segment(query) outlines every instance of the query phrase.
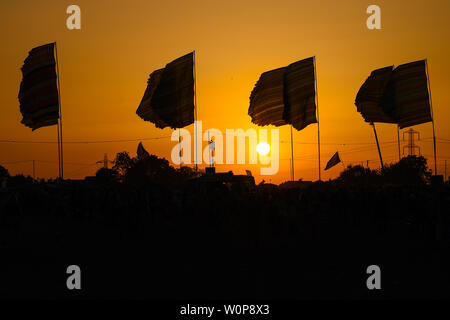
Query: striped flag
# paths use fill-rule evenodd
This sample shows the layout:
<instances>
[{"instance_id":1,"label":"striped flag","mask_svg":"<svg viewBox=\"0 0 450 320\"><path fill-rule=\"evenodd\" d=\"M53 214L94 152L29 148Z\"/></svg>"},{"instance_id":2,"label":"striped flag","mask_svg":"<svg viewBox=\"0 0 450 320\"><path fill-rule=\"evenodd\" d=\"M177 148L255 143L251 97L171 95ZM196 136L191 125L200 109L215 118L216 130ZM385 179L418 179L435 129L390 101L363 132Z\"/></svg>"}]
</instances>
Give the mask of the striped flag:
<instances>
[{"instance_id":1,"label":"striped flag","mask_svg":"<svg viewBox=\"0 0 450 320\"><path fill-rule=\"evenodd\" d=\"M194 55L192 52L167 64L165 68L154 71L150 76L146 90L139 106L136 112L138 116L145 120L153 123L159 128L171 127L172 128L182 128L194 122L194 77L193 73Z\"/></svg>"},{"instance_id":2,"label":"striped flag","mask_svg":"<svg viewBox=\"0 0 450 320\"><path fill-rule=\"evenodd\" d=\"M407 127L432 121L430 103L429 99L428 84L426 69L426 61L422 60L401 65L394 70L386 91L385 107L390 108L399 125L400 129Z\"/></svg>"},{"instance_id":3,"label":"striped flag","mask_svg":"<svg viewBox=\"0 0 450 320\"><path fill-rule=\"evenodd\" d=\"M58 123L59 115L59 97L57 83L56 62L54 54L55 43L51 43L31 49L21 69L23 77L20 86L18 97L20 104L20 110L23 117L21 123L28 127L32 128L33 131L41 127L54 125Z\"/></svg>"},{"instance_id":4,"label":"striped flag","mask_svg":"<svg viewBox=\"0 0 450 320\"><path fill-rule=\"evenodd\" d=\"M311 57L291 64L287 67L284 84L285 102L284 118L286 122L290 124L297 130L301 130L310 124L317 123L316 114L316 107L315 98L316 94L315 87L315 75L314 58Z\"/></svg>"},{"instance_id":5,"label":"striped flag","mask_svg":"<svg viewBox=\"0 0 450 320\"><path fill-rule=\"evenodd\" d=\"M423 123L432 121L429 99L427 74L426 73L426 60L422 60L397 66L394 70L392 66L373 71L358 92L355 102L358 110L362 115L366 122L377 122L394 123L398 124L401 129L407 127Z\"/></svg>"},{"instance_id":6,"label":"striped flag","mask_svg":"<svg viewBox=\"0 0 450 320\"><path fill-rule=\"evenodd\" d=\"M317 122L316 118L315 89L315 76L314 59L313 57L290 64L289 66L269 71L262 74L251 94L250 99L250 104L248 112L254 123L261 126L269 125L280 126L287 124L291 124L296 130L301 130L310 124Z\"/></svg>"},{"instance_id":7,"label":"striped flag","mask_svg":"<svg viewBox=\"0 0 450 320\"><path fill-rule=\"evenodd\" d=\"M338 152L337 151L327 163L325 170L327 170L333 167L339 163L341 162Z\"/></svg>"},{"instance_id":8,"label":"striped flag","mask_svg":"<svg viewBox=\"0 0 450 320\"><path fill-rule=\"evenodd\" d=\"M162 74L165 69L160 69L151 73L148 81L146 90L139 106L136 112L143 120L151 122L155 124L159 128L163 128L168 126L158 115L151 106L151 99L159 83Z\"/></svg>"},{"instance_id":9,"label":"striped flag","mask_svg":"<svg viewBox=\"0 0 450 320\"><path fill-rule=\"evenodd\" d=\"M358 92L356 97L355 104L357 107L357 111L360 112L366 122L371 122L396 123L396 120L383 109L381 105L387 85L392 75L393 67L389 66L390 67L381 68L373 71L361 87Z\"/></svg>"},{"instance_id":10,"label":"striped flag","mask_svg":"<svg viewBox=\"0 0 450 320\"><path fill-rule=\"evenodd\" d=\"M285 105L284 104L284 77L286 69L285 67L265 72L261 75L250 96L250 106L248 112L252 119L252 122L261 126L269 125L280 126L288 124L283 118Z\"/></svg>"}]
</instances>

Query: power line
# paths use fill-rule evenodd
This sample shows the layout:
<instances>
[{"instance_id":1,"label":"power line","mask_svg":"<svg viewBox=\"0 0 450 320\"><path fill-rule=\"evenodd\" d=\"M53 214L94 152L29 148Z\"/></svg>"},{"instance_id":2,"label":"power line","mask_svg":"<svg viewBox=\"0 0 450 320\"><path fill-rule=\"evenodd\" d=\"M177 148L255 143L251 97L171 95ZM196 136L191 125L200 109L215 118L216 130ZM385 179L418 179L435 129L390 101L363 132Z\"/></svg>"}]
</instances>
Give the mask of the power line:
<instances>
[{"instance_id":1,"label":"power line","mask_svg":"<svg viewBox=\"0 0 450 320\"><path fill-rule=\"evenodd\" d=\"M157 140L171 138L171 134L170 136L163 136L155 137L123 139L111 140L102 140L80 141L65 141L64 144L94 144L109 143L132 142L142 141ZM0 139L0 143L11 143L34 144L55 144L59 142L55 141L42 141L6 139ZM329 142L327 143L323 143L323 145L338 145L342 146L349 145L374 145L374 142L345 142L341 143L335 142ZM294 141L295 144L309 144L314 145L318 142L308 142ZM387 141L379 143L384 144L397 143L397 141ZM445 141L450 143L450 139L442 138L436 138L439 140ZM290 141L280 140L279 143L290 143ZM427 140L432 139L432 137L428 137L421 140ZM231 136L235 137L235 135L229 135L225 134L225 136ZM247 137L248 139L253 138L251 137Z\"/></svg>"},{"instance_id":2,"label":"power line","mask_svg":"<svg viewBox=\"0 0 450 320\"><path fill-rule=\"evenodd\" d=\"M55 161L42 160L38 160L34 159L36 160L26 160L8 161L0 161L0 164L13 164L20 163L33 162L33 161L41 163L49 163L56 164L59 162ZM68 162L64 162L64 164L73 165L81 165L79 166L95 164L97 163L82 163Z\"/></svg>"},{"instance_id":3,"label":"power line","mask_svg":"<svg viewBox=\"0 0 450 320\"><path fill-rule=\"evenodd\" d=\"M109 140L104 140L82 141L65 141L64 144L92 144L107 143L128 142L133 142L151 140L156 140L168 138L172 137L170 136L160 136L162 137L142 138L129 139ZM2 139L4 140L0 140L0 143L14 143L35 144L55 144L59 142L54 141L42 141L20 140L14 140Z\"/></svg>"}]
</instances>

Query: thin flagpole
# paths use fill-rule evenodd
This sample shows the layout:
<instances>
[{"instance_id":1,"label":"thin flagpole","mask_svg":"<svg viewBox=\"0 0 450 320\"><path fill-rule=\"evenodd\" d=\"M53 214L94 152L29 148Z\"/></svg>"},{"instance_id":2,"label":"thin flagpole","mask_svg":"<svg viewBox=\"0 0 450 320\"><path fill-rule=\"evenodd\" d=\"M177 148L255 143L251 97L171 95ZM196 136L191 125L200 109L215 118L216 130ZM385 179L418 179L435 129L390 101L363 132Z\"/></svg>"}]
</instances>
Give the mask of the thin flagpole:
<instances>
[{"instance_id":1,"label":"thin flagpole","mask_svg":"<svg viewBox=\"0 0 450 320\"><path fill-rule=\"evenodd\" d=\"M291 135L291 178L293 182L295 179L294 169L294 165L293 148L293 131L292 124L290 129Z\"/></svg>"},{"instance_id":2,"label":"thin flagpole","mask_svg":"<svg viewBox=\"0 0 450 320\"><path fill-rule=\"evenodd\" d=\"M429 75L427 59L425 59L426 70L427 76L427 81L429 94L430 110L432 121L433 138L434 148L434 159L435 175L437 175L437 171L436 152L436 140L435 133L434 114L432 105L431 88L430 79Z\"/></svg>"},{"instance_id":3,"label":"thin flagpole","mask_svg":"<svg viewBox=\"0 0 450 320\"><path fill-rule=\"evenodd\" d=\"M180 170L182 166L182 158L181 151L182 153L181 148L181 136L180 127L178 131L179 135L179 141L180 149L179 154L180 166Z\"/></svg>"},{"instance_id":4,"label":"thin flagpole","mask_svg":"<svg viewBox=\"0 0 450 320\"><path fill-rule=\"evenodd\" d=\"M399 136L400 130L398 124L397 126L397 130L398 146L398 152L399 162L401 159L400 143L400 134Z\"/></svg>"},{"instance_id":5,"label":"thin flagpole","mask_svg":"<svg viewBox=\"0 0 450 320\"><path fill-rule=\"evenodd\" d=\"M374 133L377 145L379 156L382 170L383 168L384 170L384 166L381 152L379 143L376 130L375 125L373 122L371 124L373 128Z\"/></svg>"},{"instance_id":6,"label":"thin flagpole","mask_svg":"<svg viewBox=\"0 0 450 320\"><path fill-rule=\"evenodd\" d=\"M291 172L290 173L290 177L292 181L292 159L289 159L290 170Z\"/></svg>"},{"instance_id":7,"label":"thin flagpole","mask_svg":"<svg viewBox=\"0 0 450 320\"><path fill-rule=\"evenodd\" d=\"M212 155L210 144L210 133L208 130L208 143L209 159L210 163L209 166L212 167L212 163L211 159Z\"/></svg>"},{"instance_id":8,"label":"thin flagpole","mask_svg":"<svg viewBox=\"0 0 450 320\"><path fill-rule=\"evenodd\" d=\"M60 135L59 124L59 120L57 123L57 137L58 155L58 177L61 178L61 158L60 141Z\"/></svg>"},{"instance_id":9,"label":"thin flagpole","mask_svg":"<svg viewBox=\"0 0 450 320\"><path fill-rule=\"evenodd\" d=\"M58 91L59 111L59 133L60 153L60 178L63 179L64 177L64 168L63 163L64 165L63 158L63 143L62 124L62 120L61 103L60 82L59 64L58 60L57 45L55 41L56 64L57 70L58 87Z\"/></svg>"},{"instance_id":10,"label":"thin flagpole","mask_svg":"<svg viewBox=\"0 0 450 320\"><path fill-rule=\"evenodd\" d=\"M194 144L195 152L195 168L196 172L198 170L197 151L197 96L196 77L196 66L195 59L196 61L195 54L195 50L194 49L193 54L194 72L194 122L195 140Z\"/></svg>"},{"instance_id":11,"label":"thin flagpole","mask_svg":"<svg viewBox=\"0 0 450 320\"><path fill-rule=\"evenodd\" d=\"M316 99L316 109L317 119L318 139L318 167L319 177L319 181L321 181L321 166L320 147L320 136L319 117L318 97L317 81L316 61L315 55L314 57L314 69L315 83L315 87L316 95L315 93Z\"/></svg>"}]
</instances>

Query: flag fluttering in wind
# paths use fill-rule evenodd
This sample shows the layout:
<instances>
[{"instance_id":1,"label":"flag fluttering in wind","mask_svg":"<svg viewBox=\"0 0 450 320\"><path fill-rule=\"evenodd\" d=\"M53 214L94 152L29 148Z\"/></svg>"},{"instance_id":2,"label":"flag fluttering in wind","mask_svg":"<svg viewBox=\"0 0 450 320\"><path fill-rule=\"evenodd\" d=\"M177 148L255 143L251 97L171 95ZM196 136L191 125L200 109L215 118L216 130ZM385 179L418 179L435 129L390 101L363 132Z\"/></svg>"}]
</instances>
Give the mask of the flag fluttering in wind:
<instances>
[{"instance_id":1,"label":"flag fluttering in wind","mask_svg":"<svg viewBox=\"0 0 450 320\"><path fill-rule=\"evenodd\" d=\"M426 60L418 61L400 65L394 69L390 67L383 68L373 71L358 92L355 102L358 110L362 115L366 122L372 123L376 122L395 123L399 125L400 129L411 126L432 121L428 89L428 83L426 69Z\"/></svg>"},{"instance_id":2,"label":"flag fluttering in wind","mask_svg":"<svg viewBox=\"0 0 450 320\"><path fill-rule=\"evenodd\" d=\"M293 137L292 132L292 127L299 131L311 124L318 123L318 115L316 101L316 78L315 57L305 59L300 60L284 67L265 72L261 75L254 88L250 96L250 105L248 111L253 123L260 126L271 125L278 126L291 125L291 177L294 181ZM320 160L320 142L319 125L318 127L318 147L319 159L318 163L319 177L319 181L321 179Z\"/></svg>"},{"instance_id":3,"label":"flag fluttering in wind","mask_svg":"<svg viewBox=\"0 0 450 320\"><path fill-rule=\"evenodd\" d=\"M262 74L251 94L248 114L252 117L252 122L260 126L271 125L279 126L290 124L297 130L301 130L310 124L317 123L316 114L316 106L315 99L316 95L315 84L315 74L314 59L313 57L290 64L289 66L269 71Z\"/></svg>"},{"instance_id":4,"label":"flag fluttering in wind","mask_svg":"<svg viewBox=\"0 0 450 320\"><path fill-rule=\"evenodd\" d=\"M261 126L269 125L280 126L288 124L284 119L284 111L285 107L284 102L284 78L286 67L265 72L261 75L252 92L250 98L250 104L248 112L252 119L252 122Z\"/></svg>"},{"instance_id":5,"label":"flag fluttering in wind","mask_svg":"<svg viewBox=\"0 0 450 320\"><path fill-rule=\"evenodd\" d=\"M137 150L137 156L140 161L145 160L149 158L150 156L149 154L143 146L142 142L139 142Z\"/></svg>"},{"instance_id":6,"label":"flag fluttering in wind","mask_svg":"<svg viewBox=\"0 0 450 320\"><path fill-rule=\"evenodd\" d=\"M58 123L59 115L59 97L57 83L56 61L54 54L55 43L51 43L31 49L21 69L23 77L20 86L18 97L20 104L20 110L23 117L21 123L35 130L41 127L55 125Z\"/></svg>"},{"instance_id":7,"label":"flag fluttering in wind","mask_svg":"<svg viewBox=\"0 0 450 320\"><path fill-rule=\"evenodd\" d=\"M151 73L146 90L139 106L136 112L138 116L147 121L154 123L156 127L161 128L169 127L174 128L182 128L194 122L194 87L195 83L194 74L194 54L190 53L167 64L165 68L157 70Z\"/></svg>"},{"instance_id":8,"label":"flag fluttering in wind","mask_svg":"<svg viewBox=\"0 0 450 320\"><path fill-rule=\"evenodd\" d=\"M336 152L329 161L328 161L326 166L324 170L326 171L327 170L333 167L339 163L341 162L338 152Z\"/></svg>"},{"instance_id":9,"label":"flag fluttering in wind","mask_svg":"<svg viewBox=\"0 0 450 320\"><path fill-rule=\"evenodd\" d=\"M399 125L400 129L407 127L432 121L430 102L428 88L428 83L425 60L422 60L401 65L395 68L387 88L385 99L383 99L384 108L391 112Z\"/></svg>"},{"instance_id":10,"label":"flag fluttering in wind","mask_svg":"<svg viewBox=\"0 0 450 320\"><path fill-rule=\"evenodd\" d=\"M357 107L357 111L361 113L366 122L397 123L382 107L382 100L385 94L386 88L392 74L393 68L394 67L390 66L389 67L381 68L373 71L361 87L358 92L356 97L355 104Z\"/></svg>"},{"instance_id":11,"label":"flag fluttering in wind","mask_svg":"<svg viewBox=\"0 0 450 320\"><path fill-rule=\"evenodd\" d=\"M285 97L285 104L284 117L285 121L291 124L296 130L301 130L310 124L317 123L316 114L316 104L315 99L316 95L315 84L315 73L314 58L311 57L291 64L287 68L285 75L284 87Z\"/></svg>"}]
</instances>

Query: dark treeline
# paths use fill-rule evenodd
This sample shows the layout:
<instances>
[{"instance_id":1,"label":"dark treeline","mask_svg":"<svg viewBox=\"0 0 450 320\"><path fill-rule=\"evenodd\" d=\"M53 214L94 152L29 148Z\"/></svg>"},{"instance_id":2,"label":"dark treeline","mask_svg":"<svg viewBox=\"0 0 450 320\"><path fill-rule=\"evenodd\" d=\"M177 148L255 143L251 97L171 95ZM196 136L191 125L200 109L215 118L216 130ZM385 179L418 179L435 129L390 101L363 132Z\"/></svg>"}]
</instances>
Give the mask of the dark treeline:
<instances>
[{"instance_id":1,"label":"dark treeline","mask_svg":"<svg viewBox=\"0 0 450 320\"><path fill-rule=\"evenodd\" d=\"M3 251L14 255L17 261L9 260L2 267L31 273L19 261L30 259L42 267L31 272L34 282L53 260L55 265L71 261L81 261L91 272L90 290L84 291L86 296L173 298L328 298L378 298L376 294L367 291L365 284L367 265L378 264L383 269L383 297L448 297L446 289L450 283L448 254L450 235L450 220L448 214L450 202L450 187L444 184L436 186L429 183L430 173L423 158L409 157L378 172L358 166L348 167L336 180L295 186L262 184L249 188L218 181L204 181L190 168L174 169L166 160L153 156L141 160L129 157L127 153L119 153L112 169L99 169L96 180L88 181L35 182L12 177L0 194L0 245ZM15 289L0 289L2 295L33 296L33 291L22 291L13 278L1 279ZM47 292L42 296L58 296L59 283L46 285Z\"/></svg>"}]
</instances>

